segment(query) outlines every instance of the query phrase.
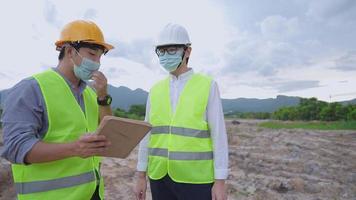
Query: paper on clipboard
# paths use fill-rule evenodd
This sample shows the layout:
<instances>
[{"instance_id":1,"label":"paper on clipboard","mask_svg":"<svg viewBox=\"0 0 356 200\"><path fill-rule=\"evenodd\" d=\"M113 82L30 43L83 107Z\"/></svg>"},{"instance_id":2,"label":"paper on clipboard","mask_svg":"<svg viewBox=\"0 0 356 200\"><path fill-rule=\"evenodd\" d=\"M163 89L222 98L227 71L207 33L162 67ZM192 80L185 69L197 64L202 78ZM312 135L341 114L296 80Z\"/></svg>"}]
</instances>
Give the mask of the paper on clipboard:
<instances>
[{"instance_id":1,"label":"paper on clipboard","mask_svg":"<svg viewBox=\"0 0 356 200\"><path fill-rule=\"evenodd\" d=\"M126 158L130 153L143 138L151 129L153 127L149 123L142 121L122 118L111 116L105 116L101 122L98 129L97 129L96 133L100 135L105 135L107 139L112 143L108 148L101 156L109 157Z\"/></svg>"}]
</instances>

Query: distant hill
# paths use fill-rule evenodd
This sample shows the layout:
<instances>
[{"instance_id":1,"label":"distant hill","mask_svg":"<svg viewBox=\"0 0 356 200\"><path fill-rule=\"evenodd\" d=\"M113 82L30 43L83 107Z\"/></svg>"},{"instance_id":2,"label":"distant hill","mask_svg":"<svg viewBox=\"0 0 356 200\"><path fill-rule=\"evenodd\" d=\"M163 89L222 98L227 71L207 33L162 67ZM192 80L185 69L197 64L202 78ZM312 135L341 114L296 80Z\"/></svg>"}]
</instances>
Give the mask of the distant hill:
<instances>
[{"instance_id":1,"label":"distant hill","mask_svg":"<svg viewBox=\"0 0 356 200\"><path fill-rule=\"evenodd\" d=\"M231 99L222 99L223 109L225 113L238 111L241 112L272 112L276 110L281 107L298 105L300 99L299 97L295 97L281 96L281 95L276 98L262 99L243 98ZM132 104L145 104L147 100L148 92L141 89L132 90L128 88L122 86L117 88L118 87L109 86L109 92L112 96L114 100L113 107L119 107L127 110Z\"/></svg>"},{"instance_id":2,"label":"distant hill","mask_svg":"<svg viewBox=\"0 0 356 200\"><path fill-rule=\"evenodd\" d=\"M275 111L281 107L298 105L301 97L294 97L279 95L275 98L260 99L252 98L246 98L226 99L222 99L224 113L237 112L271 112ZM113 99L112 107L117 108L121 108L127 110L129 109L131 105L140 104L146 104L148 92L141 89L132 90L124 86L116 87L109 85L108 89ZM339 102L345 104L356 104L356 99L352 99L354 100ZM4 90L0 92L0 101L2 103Z\"/></svg>"},{"instance_id":3,"label":"distant hill","mask_svg":"<svg viewBox=\"0 0 356 200\"><path fill-rule=\"evenodd\" d=\"M112 106L115 108L121 108L127 110L129 109L131 105L140 104L146 104L148 94L149 93L141 89L132 90L124 86L116 87L109 85L108 90L109 94L111 95L113 99Z\"/></svg>"},{"instance_id":4,"label":"distant hill","mask_svg":"<svg viewBox=\"0 0 356 200\"><path fill-rule=\"evenodd\" d=\"M222 99L222 101L224 113L234 112L238 111L239 112L273 112L280 108L280 107L293 106L298 105L300 100L300 97L293 97L278 95L277 98L260 99L250 98L225 99Z\"/></svg>"},{"instance_id":5,"label":"distant hill","mask_svg":"<svg viewBox=\"0 0 356 200\"><path fill-rule=\"evenodd\" d=\"M339 102L342 103L343 105L352 104L356 104L356 99L352 99L354 100L345 101Z\"/></svg>"},{"instance_id":6,"label":"distant hill","mask_svg":"<svg viewBox=\"0 0 356 200\"><path fill-rule=\"evenodd\" d=\"M235 111L244 112L272 112L276 110L281 107L298 105L300 99L299 97L277 96L277 98L261 99L238 98L236 99L222 99L223 109L225 113L230 112L237 112ZM137 104L145 104L147 100L148 92L141 89L132 90L126 87L121 86L117 87L109 86L109 92L112 96L114 100L113 103L113 107L117 107L122 108L126 110L129 109L130 105Z\"/></svg>"}]
</instances>

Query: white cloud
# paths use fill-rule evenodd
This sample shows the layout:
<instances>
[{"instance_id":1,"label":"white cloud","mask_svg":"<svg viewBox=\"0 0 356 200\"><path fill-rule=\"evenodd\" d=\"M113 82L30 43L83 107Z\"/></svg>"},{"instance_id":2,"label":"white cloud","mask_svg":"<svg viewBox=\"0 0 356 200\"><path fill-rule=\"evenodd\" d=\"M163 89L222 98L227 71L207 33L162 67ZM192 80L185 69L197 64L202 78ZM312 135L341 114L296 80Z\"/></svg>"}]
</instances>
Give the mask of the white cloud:
<instances>
[{"instance_id":1,"label":"white cloud","mask_svg":"<svg viewBox=\"0 0 356 200\"><path fill-rule=\"evenodd\" d=\"M1 43L8 48L2 48L1 53L5 58L0 68L3 73L7 74L10 68L15 69L19 72L18 78L5 85L2 78L0 88L4 88L15 83L18 79L26 77L42 69L41 65L56 66L58 52L54 51L54 43L58 38L61 29L65 23L78 18L93 19L101 27L107 40L117 44L115 51L128 53L124 56L134 62L127 62L127 68L131 69L130 65L137 62L141 63L141 68L150 67L153 72L160 71L153 49L155 36L164 25L169 22L182 23L189 31L193 42L194 54L214 54L221 51L227 31L224 26L225 22L221 11L215 5L201 0L192 2L188 1L170 2L161 0L153 2L137 1L105 1L101 2L84 0L76 1L43 1L21 2L12 1L1 8L0 19L3 26L2 38L10 38ZM184 10L184 15L171 15L177 10ZM196 15L198 7L205 9L199 11L199 15ZM14 15L13 10L17 11L21 15ZM10 22L7 16L12 16ZM145 78L155 79L155 76ZM106 58L110 57L110 52ZM114 41L123 41L123 43L118 42ZM190 6L186 6L189 2Z\"/></svg>"},{"instance_id":2,"label":"white cloud","mask_svg":"<svg viewBox=\"0 0 356 200\"><path fill-rule=\"evenodd\" d=\"M151 88L156 81L164 78L166 74L164 73L160 73L160 69L156 70L151 70L140 63L123 58L109 57L102 60L102 65L101 70L107 77L109 83L115 86L124 86L128 87L132 89L141 88L147 91Z\"/></svg>"},{"instance_id":3,"label":"white cloud","mask_svg":"<svg viewBox=\"0 0 356 200\"><path fill-rule=\"evenodd\" d=\"M267 39L280 40L288 38L297 35L300 31L300 27L298 18L296 17L288 19L279 15L272 15L274 16L269 16L264 19L261 23L260 25L263 36Z\"/></svg>"},{"instance_id":4,"label":"white cloud","mask_svg":"<svg viewBox=\"0 0 356 200\"><path fill-rule=\"evenodd\" d=\"M141 88L148 90L151 85L166 74L159 66L157 58L153 51L155 38L159 30L167 23L171 22L183 24L190 34L193 49L190 64L196 71L210 74L218 81L223 98L247 97L268 98L281 93L289 95L312 95L326 99L329 92L337 93L352 92L354 85L355 70L341 71L353 68L354 57L352 53L356 44L355 1L347 0L334 1L330 0L300 0L271 2L249 1L206 1L202 0L190 1L186 0L176 1L153 0L149 1L102 1L86 0L68 1L39 0L35 1L8 1L5 5L0 7L0 23L3 27L1 34L3 47L0 51L3 59L0 68L0 89L6 89L21 79L49 67L57 66L57 53L53 43L58 39L60 31L64 24L75 19L89 19L95 21L103 31L107 41L115 44L116 49L102 59L102 69L112 84L128 86L132 89ZM282 84L305 90L299 91L281 90ZM324 87L307 88L318 84Z\"/></svg>"},{"instance_id":5,"label":"white cloud","mask_svg":"<svg viewBox=\"0 0 356 200\"><path fill-rule=\"evenodd\" d=\"M331 68L333 69L345 71L356 71L356 51L347 51L349 52L345 52L345 54L341 55L339 58L335 59L335 66Z\"/></svg>"},{"instance_id":6,"label":"white cloud","mask_svg":"<svg viewBox=\"0 0 356 200\"><path fill-rule=\"evenodd\" d=\"M352 16L356 16L355 12L354 12L356 8L356 2L353 0L336 0L338 1L332 0L313 0L311 1L310 2L309 7L306 13L306 15L311 17L318 21L326 22L335 19L352 20L348 17Z\"/></svg>"},{"instance_id":7,"label":"white cloud","mask_svg":"<svg viewBox=\"0 0 356 200\"><path fill-rule=\"evenodd\" d=\"M43 11L45 19L48 23L53 25L59 29L62 23L58 18L58 15L56 7L53 3L47 0L47 1L44 2L44 7Z\"/></svg>"},{"instance_id":8,"label":"white cloud","mask_svg":"<svg viewBox=\"0 0 356 200\"><path fill-rule=\"evenodd\" d=\"M94 20L97 16L97 11L95 9L89 8L89 9L85 11L84 16L83 18L89 20Z\"/></svg>"}]
</instances>

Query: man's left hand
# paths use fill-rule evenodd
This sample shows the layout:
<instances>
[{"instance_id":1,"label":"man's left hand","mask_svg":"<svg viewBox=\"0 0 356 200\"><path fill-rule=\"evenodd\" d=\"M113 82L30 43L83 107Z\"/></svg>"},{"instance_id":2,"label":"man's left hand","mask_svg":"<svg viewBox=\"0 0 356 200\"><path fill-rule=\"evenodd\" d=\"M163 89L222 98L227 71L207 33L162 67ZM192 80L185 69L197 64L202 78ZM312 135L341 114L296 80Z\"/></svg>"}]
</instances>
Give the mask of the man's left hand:
<instances>
[{"instance_id":1,"label":"man's left hand","mask_svg":"<svg viewBox=\"0 0 356 200\"><path fill-rule=\"evenodd\" d=\"M225 180L215 180L214 184L212 188L212 200L227 200L226 188L225 184Z\"/></svg>"},{"instance_id":2,"label":"man's left hand","mask_svg":"<svg viewBox=\"0 0 356 200\"><path fill-rule=\"evenodd\" d=\"M98 71L94 71L92 75L92 80L94 81L92 86L96 91L98 97L101 98L105 97L107 94L107 80L105 76L102 72Z\"/></svg>"}]
</instances>

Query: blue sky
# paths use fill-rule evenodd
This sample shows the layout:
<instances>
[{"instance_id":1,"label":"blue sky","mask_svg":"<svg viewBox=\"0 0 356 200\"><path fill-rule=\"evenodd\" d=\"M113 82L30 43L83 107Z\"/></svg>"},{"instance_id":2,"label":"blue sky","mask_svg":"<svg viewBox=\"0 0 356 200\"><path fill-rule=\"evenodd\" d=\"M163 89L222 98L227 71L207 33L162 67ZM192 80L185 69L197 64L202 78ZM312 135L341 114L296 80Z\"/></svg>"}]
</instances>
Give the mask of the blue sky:
<instances>
[{"instance_id":1,"label":"blue sky","mask_svg":"<svg viewBox=\"0 0 356 200\"><path fill-rule=\"evenodd\" d=\"M102 29L107 41L114 44L116 48L103 57L101 70L107 75L110 84L117 86L126 86L132 89L141 88L147 90L158 80L168 75L160 66L154 53L155 37L164 25L171 22L180 24L186 27L191 37L193 51L190 60L190 65L195 71L211 75L218 83L223 98L245 97L250 98L267 98L282 95L309 97L315 96L320 99L335 101L356 98L356 1L352 0L202 0L190 1L186 0L174 1L155 0L149 1L91 1L85 0L71 1L67 0L55 1L46 0L20 1L5 1L0 8L1 42L3 46L0 51L1 58L0 71L0 89L7 89L20 80L50 67L56 66L58 53L55 49L54 42L58 39L61 28L67 23L76 19L85 19L95 21Z\"/></svg>"}]
</instances>

